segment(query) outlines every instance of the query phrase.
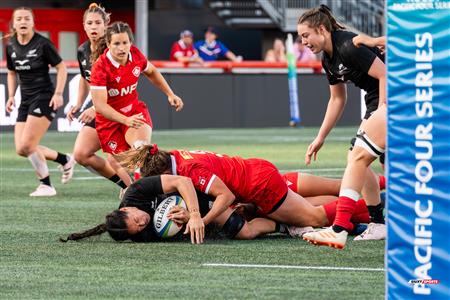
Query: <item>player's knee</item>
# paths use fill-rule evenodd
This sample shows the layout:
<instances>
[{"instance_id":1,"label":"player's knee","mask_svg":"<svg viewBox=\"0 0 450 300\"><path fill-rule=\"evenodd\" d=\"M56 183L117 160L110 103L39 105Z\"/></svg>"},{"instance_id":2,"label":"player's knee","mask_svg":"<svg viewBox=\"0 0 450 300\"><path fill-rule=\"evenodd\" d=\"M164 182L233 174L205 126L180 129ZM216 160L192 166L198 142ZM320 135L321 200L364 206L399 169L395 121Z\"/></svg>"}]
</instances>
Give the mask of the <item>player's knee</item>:
<instances>
[{"instance_id":1,"label":"player's knee","mask_svg":"<svg viewBox=\"0 0 450 300\"><path fill-rule=\"evenodd\" d=\"M92 154L82 150L76 149L73 153L74 158L79 165L85 166L89 165L89 159Z\"/></svg>"},{"instance_id":2,"label":"player's knee","mask_svg":"<svg viewBox=\"0 0 450 300\"><path fill-rule=\"evenodd\" d=\"M24 143L22 144L16 148L16 153L20 156L26 157L30 155L31 154L36 151L36 147L32 145L27 143Z\"/></svg>"},{"instance_id":3,"label":"player's knee","mask_svg":"<svg viewBox=\"0 0 450 300\"><path fill-rule=\"evenodd\" d=\"M355 147L353 150L352 156L351 157L351 161L359 163L363 163L367 162L367 165L375 159L377 157L375 157L366 150L363 148L359 147Z\"/></svg>"}]
</instances>

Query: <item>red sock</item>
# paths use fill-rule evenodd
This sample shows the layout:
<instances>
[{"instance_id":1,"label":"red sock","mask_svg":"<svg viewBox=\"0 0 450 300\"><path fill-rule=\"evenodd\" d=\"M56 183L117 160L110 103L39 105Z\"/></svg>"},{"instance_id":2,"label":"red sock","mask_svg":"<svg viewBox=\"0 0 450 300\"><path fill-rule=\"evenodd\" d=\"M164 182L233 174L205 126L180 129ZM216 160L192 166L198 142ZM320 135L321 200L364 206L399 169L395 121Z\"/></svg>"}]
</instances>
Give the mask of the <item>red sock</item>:
<instances>
[{"instance_id":1,"label":"red sock","mask_svg":"<svg viewBox=\"0 0 450 300\"><path fill-rule=\"evenodd\" d=\"M336 216L336 212L337 200L336 200L332 202L324 205L323 206L324 209L328 220L328 224L325 226L331 226L334 222Z\"/></svg>"},{"instance_id":2,"label":"red sock","mask_svg":"<svg viewBox=\"0 0 450 300\"><path fill-rule=\"evenodd\" d=\"M350 220L357 206L356 201L348 197L342 196L340 196L337 201L336 216L333 226L334 225L340 226L344 228L348 231L352 230L354 226L352 222L350 222Z\"/></svg>"},{"instance_id":3,"label":"red sock","mask_svg":"<svg viewBox=\"0 0 450 300\"><path fill-rule=\"evenodd\" d=\"M356 202L356 207L353 215L351 219L352 222L355 223L370 223L370 215L368 209L364 200L362 199L361 199Z\"/></svg>"},{"instance_id":4,"label":"red sock","mask_svg":"<svg viewBox=\"0 0 450 300\"><path fill-rule=\"evenodd\" d=\"M379 175L379 184L380 190L384 190L386 187L386 179L384 175Z\"/></svg>"}]
</instances>

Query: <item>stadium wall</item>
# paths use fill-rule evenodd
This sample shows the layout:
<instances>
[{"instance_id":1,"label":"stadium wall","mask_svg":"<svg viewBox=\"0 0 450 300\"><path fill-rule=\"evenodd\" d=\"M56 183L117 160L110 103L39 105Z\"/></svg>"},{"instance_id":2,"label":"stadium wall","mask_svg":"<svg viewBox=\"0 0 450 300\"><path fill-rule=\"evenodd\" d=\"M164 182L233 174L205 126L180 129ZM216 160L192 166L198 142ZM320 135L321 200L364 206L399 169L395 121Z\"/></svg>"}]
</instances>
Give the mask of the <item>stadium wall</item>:
<instances>
[{"instance_id":1,"label":"stadium wall","mask_svg":"<svg viewBox=\"0 0 450 300\"><path fill-rule=\"evenodd\" d=\"M290 116L287 74L268 73L262 74L223 73L219 74L192 74L164 73L165 77L176 93L181 96L185 103L185 107L182 112L176 113L169 106L165 96L148 82L146 78L142 77L138 86L139 98L147 103L156 129L207 128L239 128L262 127L279 127L288 126ZM329 97L329 91L325 74L298 74L299 98L300 113L302 118L301 126L320 126L325 113ZM355 126L360 123L360 90L349 84L348 89L348 104L338 126ZM6 113L4 105L6 101L6 78L3 73L0 77L0 124L2 132L12 130L15 118ZM64 99L68 110L70 100L75 102L78 85L76 80L80 77L74 69L69 75L68 84L64 93ZM59 120L51 124L51 129L62 131L76 130L67 126L64 116L63 109L59 109L57 117ZM56 75L51 74L53 80Z\"/></svg>"}]
</instances>

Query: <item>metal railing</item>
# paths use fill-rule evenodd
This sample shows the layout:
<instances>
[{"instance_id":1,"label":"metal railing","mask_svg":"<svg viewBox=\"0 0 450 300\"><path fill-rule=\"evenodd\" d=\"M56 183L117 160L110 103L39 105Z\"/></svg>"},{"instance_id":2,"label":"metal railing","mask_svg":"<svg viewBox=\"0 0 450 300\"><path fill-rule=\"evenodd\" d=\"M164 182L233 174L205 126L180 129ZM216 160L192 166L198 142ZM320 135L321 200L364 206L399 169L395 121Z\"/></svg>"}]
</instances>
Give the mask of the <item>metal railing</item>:
<instances>
[{"instance_id":1,"label":"metal railing","mask_svg":"<svg viewBox=\"0 0 450 300\"><path fill-rule=\"evenodd\" d=\"M328 6L339 21L352 28L370 35L377 36L384 34L384 0L256 0L260 5L268 14L277 25L284 31L295 31L298 18L305 10L324 4Z\"/></svg>"}]
</instances>

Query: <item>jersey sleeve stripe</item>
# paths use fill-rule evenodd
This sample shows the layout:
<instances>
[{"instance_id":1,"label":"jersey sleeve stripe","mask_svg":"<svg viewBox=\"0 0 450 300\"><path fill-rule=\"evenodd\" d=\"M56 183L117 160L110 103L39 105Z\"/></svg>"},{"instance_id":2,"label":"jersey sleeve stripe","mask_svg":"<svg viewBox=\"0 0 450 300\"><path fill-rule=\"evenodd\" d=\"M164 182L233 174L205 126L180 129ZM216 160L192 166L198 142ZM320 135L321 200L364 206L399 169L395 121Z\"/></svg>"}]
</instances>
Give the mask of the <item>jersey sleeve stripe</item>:
<instances>
[{"instance_id":1,"label":"jersey sleeve stripe","mask_svg":"<svg viewBox=\"0 0 450 300\"><path fill-rule=\"evenodd\" d=\"M213 182L217 176L215 175L213 175L210 180L205 190L205 192L207 195L209 191Z\"/></svg>"},{"instance_id":2,"label":"jersey sleeve stripe","mask_svg":"<svg viewBox=\"0 0 450 300\"><path fill-rule=\"evenodd\" d=\"M147 60L146 65L145 69L141 72L144 72L148 70L150 66L149 62Z\"/></svg>"},{"instance_id":3,"label":"jersey sleeve stripe","mask_svg":"<svg viewBox=\"0 0 450 300\"><path fill-rule=\"evenodd\" d=\"M92 90L106 90L106 86L95 86L91 85L90 88Z\"/></svg>"}]
</instances>

